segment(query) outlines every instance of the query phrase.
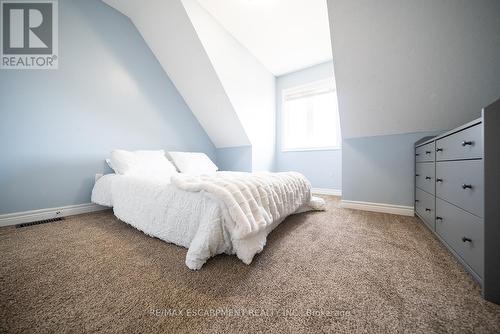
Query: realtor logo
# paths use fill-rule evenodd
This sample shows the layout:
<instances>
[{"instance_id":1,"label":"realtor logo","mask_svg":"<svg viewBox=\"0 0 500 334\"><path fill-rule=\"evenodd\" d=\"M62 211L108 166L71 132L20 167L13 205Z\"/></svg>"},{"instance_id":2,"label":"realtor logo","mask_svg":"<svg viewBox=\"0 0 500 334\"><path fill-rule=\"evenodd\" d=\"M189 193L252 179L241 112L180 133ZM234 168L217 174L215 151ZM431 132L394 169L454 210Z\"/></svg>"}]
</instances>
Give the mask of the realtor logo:
<instances>
[{"instance_id":1,"label":"realtor logo","mask_svg":"<svg viewBox=\"0 0 500 334\"><path fill-rule=\"evenodd\" d=\"M1 57L0 68L5 69L57 69L58 65L58 26L57 1L53 0L34 0L30 1L8 0L0 0L1 37Z\"/></svg>"}]
</instances>

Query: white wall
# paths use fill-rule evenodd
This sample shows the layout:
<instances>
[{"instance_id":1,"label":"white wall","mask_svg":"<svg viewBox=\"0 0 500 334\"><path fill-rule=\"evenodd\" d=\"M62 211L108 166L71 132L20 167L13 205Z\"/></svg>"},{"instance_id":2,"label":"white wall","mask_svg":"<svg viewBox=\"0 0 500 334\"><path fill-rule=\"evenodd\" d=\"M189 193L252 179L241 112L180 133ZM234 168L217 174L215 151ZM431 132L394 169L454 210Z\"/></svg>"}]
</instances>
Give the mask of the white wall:
<instances>
[{"instance_id":1,"label":"white wall","mask_svg":"<svg viewBox=\"0 0 500 334\"><path fill-rule=\"evenodd\" d=\"M481 108L500 98L500 0L475 0L471 1L445 0L328 0L333 54L343 137L347 138L417 132L452 128L480 116Z\"/></svg>"},{"instance_id":2,"label":"white wall","mask_svg":"<svg viewBox=\"0 0 500 334\"><path fill-rule=\"evenodd\" d=\"M252 170L272 170L274 166L275 128L275 77L245 48L216 21L205 9L200 6L196 0L183 0L183 3L190 18L226 93L250 140L252 147ZM227 127L224 119L220 118L220 131L226 131ZM214 113L213 117L218 118Z\"/></svg>"},{"instance_id":3,"label":"white wall","mask_svg":"<svg viewBox=\"0 0 500 334\"><path fill-rule=\"evenodd\" d=\"M344 199L409 206L413 206L413 143L424 136L455 127L480 116L481 108L500 98L500 0L376 0L328 0L336 80L343 138L342 163L342 191Z\"/></svg>"}]
</instances>

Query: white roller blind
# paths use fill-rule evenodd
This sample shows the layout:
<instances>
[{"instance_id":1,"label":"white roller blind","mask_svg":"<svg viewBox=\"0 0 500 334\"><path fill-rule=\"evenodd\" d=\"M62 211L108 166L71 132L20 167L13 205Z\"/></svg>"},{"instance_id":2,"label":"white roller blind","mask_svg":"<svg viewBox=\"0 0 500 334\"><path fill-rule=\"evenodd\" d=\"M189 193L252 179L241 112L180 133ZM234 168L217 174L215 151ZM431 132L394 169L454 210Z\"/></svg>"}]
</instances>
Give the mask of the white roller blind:
<instances>
[{"instance_id":1,"label":"white roller blind","mask_svg":"<svg viewBox=\"0 0 500 334\"><path fill-rule=\"evenodd\" d=\"M341 148L341 138L340 123L337 99L333 78L297 87L290 88L283 91L282 120L283 137L282 138L282 150L299 150L316 149Z\"/></svg>"}]
</instances>

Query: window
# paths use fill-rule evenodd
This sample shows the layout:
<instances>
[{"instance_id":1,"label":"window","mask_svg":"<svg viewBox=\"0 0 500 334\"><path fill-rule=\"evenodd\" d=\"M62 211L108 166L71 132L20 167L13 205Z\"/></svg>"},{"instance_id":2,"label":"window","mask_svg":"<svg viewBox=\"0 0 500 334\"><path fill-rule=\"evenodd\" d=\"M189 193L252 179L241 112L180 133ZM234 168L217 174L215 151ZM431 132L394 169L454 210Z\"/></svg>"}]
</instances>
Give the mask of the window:
<instances>
[{"instance_id":1,"label":"window","mask_svg":"<svg viewBox=\"0 0 500 334\"><path fill-rule=\"evenodd\" d=\"M340 123L338 109L337 96L333 78L324 80L301 86L283 90L282 111L282 151L299 150L322 149L339 149L341 146L341 138Z\"/></svg>"}]
</instances>

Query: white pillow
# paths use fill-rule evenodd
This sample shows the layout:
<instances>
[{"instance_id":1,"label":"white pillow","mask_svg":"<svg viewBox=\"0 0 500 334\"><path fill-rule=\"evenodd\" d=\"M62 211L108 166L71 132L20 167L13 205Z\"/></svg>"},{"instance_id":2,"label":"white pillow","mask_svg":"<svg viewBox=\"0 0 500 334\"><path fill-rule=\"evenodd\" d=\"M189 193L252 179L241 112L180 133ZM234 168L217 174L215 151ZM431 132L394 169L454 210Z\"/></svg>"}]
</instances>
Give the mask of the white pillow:
<instances>
[{"instance_id":1,"label":"white pillow","mask_svg":"<svg viewBox=\"0 0 500 334\"><path fill-rule=\"evenodd\" d=\"M108 158L106 159L105 160L105 161L109 167L113 170L115 170L112 165L111 162L112 161Z\"/></svg>"},{"instance_id":2,"label":"white pillow","mask_svg":"<svg viewBox=\"0 0 500 334\"><path fill-rule=\"evenodd\" d=\"M91 202L104 206L113 207L112 200L112 195L111 191L112 185L113 180L116 178L116 174L113 173L104 175L97 180L93 188L91 196Z\"/></svg>"},{"instance_id":3,"label":"white pillow","mask_svg":"<svg viewBox=\"0 0 500 334\"><path fill-rule=\"evenodd\" d=\"M203 153L191 152L167 152L176 166L180 172L195 175L212 174L216 172L218 168L210 159L207 155Z\"/></svg>"},{"instance_id":4,"label":"white pillow","mask_svg":"<svg viewBox=\"0 0 500 334\"><path fill-rule=\"evenodd\" d=\"M170 161L166 158L164 150L152 151L135 151L115 150L111 152L110 165L115 171L117 174L126 175L130 175L152 177L156 177L168 179L177 172L175 168Z\"/></svg>"}]
</instances>

